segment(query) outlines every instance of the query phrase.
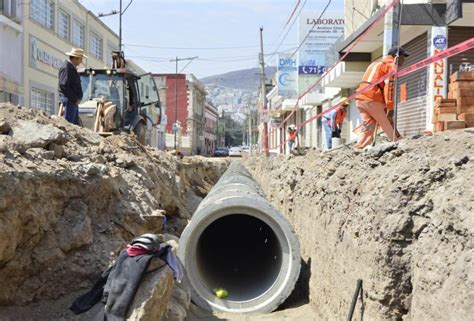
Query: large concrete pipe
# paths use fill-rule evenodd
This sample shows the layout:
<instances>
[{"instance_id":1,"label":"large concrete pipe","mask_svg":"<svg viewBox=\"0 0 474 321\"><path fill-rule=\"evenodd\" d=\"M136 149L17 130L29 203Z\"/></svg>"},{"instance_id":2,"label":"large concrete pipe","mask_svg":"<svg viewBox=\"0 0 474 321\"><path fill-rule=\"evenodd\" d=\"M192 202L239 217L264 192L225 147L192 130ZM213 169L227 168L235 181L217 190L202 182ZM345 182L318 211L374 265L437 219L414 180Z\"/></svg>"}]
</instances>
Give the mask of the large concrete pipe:
<instances>
[{"instance_id":1,"label":"large concrete pipe","mask_svg":"<svg viewBox=\"0 0 474 321\"><path fill-rule=\"evenodd\" d=\"M201 203L181 237L178 254L186 269L193 291L193 301L200 306L210 310L240 313L262 313L274 311L291 293L299 276L300 266L300 253L298 240L290 224L265 198L261 189L241 163L233 162L215 186ZM220 287L228 290L228 297L221 299L215 296L212 290Z\"/></svg>"}]
</instances>

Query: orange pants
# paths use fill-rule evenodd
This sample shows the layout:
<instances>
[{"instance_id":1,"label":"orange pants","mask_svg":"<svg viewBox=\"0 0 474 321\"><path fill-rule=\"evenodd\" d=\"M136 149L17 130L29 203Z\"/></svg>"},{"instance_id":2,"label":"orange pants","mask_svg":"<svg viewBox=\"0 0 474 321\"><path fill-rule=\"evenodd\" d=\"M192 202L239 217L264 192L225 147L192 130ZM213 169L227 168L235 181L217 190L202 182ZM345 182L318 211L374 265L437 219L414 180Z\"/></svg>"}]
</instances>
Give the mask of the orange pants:
<instances>
[{"instance_id":1,"label":"orange pants","mask_svg":"<svg viewBox=\"0 0 474 321\"><path fill-rule=\"evenodd\" d=\"M375 128L377 124L381 127L391 141L397 140L394 134L394 130L386 114L385 109L386 106L382 103L378 102L357 100L357 107L361 115L362 120L362 124L360 127L360 132L359 139L355 147L361 149L369 145L373 142Z\"/></svg>"}]
</instances>

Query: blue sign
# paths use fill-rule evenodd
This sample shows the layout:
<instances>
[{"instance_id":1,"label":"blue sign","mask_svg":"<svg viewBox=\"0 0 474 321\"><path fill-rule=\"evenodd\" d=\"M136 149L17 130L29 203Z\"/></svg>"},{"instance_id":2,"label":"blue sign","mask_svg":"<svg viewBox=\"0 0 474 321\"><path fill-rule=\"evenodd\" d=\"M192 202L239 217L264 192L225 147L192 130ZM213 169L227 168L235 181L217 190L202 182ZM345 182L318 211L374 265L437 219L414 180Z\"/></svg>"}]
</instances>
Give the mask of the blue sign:
<instances>
[{"instance_id":1,"label":"blue sign","mask_svg":"<svg viewBox=\"0 0 474 321\"><path fill-rule=\"evenodd\" d=\"M278 94L286 98L294 98L297 94L297 70L298 72L297 64L297 60L291 56L294 56L289 53L280 53L278 57L278 68L277 72L278 90Z\"/></svg>"},{"instance_id":2,"label":"blue sign","mask_svg":"<svg viewBox=\"0 0 474 321\"><path fill-rule=\"evenodd\" d=\"M439 50L446 49L447 45L447 38L443 35L436 35L433 39L433 44L436 49L441 49Z\"/></svg>"},{"instance_id":3,"label":"blue sign","mask_svg":"<svg viewBox=\"0 0 474 321\"><path fill-rule=\"evenodd\" d=\"M299 66L299 74L303 74L320 75L324 74L326 72L327 68L326 66Z\"/></svg>"}]
</instances>

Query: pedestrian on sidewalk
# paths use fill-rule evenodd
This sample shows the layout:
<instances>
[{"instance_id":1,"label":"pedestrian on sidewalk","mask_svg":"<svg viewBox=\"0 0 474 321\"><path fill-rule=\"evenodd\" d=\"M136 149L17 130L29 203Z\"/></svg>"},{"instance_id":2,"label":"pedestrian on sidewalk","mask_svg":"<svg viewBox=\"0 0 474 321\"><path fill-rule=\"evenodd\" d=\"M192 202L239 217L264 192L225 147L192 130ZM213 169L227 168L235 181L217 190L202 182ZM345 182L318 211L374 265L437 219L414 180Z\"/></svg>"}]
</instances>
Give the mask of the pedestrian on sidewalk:
<instances>
[{"instance_id":1,"label":"pedestrian on sidewalk","mask_svg":"<svg viewBox=\"0 0 474 321\"><path fill-rule=\"evenodd\" d=\"M59 71L59 98L64 108L64 114L67 121L74 124L79 125L79 117L78 106L82 99L83 94L80 77L77 68L82 62L83 58L87 58L82 49L76 48L72 48L71 52L65 52L69 57Z\"/></svg>"},{"instance_id":2,"label":"pedestrian on sidewalk","mask_svg":"<svg viewBox=\"0 0 474 321\"><path fill-rule=\"evenodd\" d=\"M297 146L298 142L298 138L296 126L293 124L292 124L288 126L288 147L289 153L291 153L293 149Z\"/></svg>"},{"instance_id":3,"label":"pedestrian on sidewalk","mask_svg":"<svg viewBox=\"0 0 474 321\"><path fill-rule=\"evenodd\" d=\"M391 97L393 97L393 92L394 88L393 83L394 81L393 76L387 84L381 83L375 86L363 94L359 94L356 98L356 103L362 119L362 124L353 131L359 135L359 139L354 148L362 149L373 142L375 129L378 124L388 137L390 141L394 141L400 138L400 134L394 132L394 129L387 116L387 104L391 104ZM405 58L410 55L401 47L394 47L389 50L388 55L381 60L376 61L369 65L357 90L362 90L377 80L393 71L398 67L403 65ZM384 88L390 86L386 89Z\"/></svg>"},{"instance_id":4,"label":"pedestrian on sidewalk","mask_svg":"<svg viewBox=\"0 0 474 321\"><path fill-rule=\"evenodd\" d=\"M347 108L349 106L349 102L346 97L342 97L339 102L341 105L329 112L323 115L322 123L325 131L326 142L326 146L327 150L332 149L332 138L341 138L342 125L346 114Z\"/></svg>"}]
</instances>

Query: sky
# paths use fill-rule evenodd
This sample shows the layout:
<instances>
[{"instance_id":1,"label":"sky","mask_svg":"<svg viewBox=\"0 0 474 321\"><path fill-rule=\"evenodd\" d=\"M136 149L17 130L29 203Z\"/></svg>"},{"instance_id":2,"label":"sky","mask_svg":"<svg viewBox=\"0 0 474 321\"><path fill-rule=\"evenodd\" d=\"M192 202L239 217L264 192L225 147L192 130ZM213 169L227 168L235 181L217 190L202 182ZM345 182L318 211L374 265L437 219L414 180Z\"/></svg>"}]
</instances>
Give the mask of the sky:
<instances>
[{"instance_id":1,"label":"sky","mask_svg":"<svg viewBox=\"0 0 474 321\"><path fill-rule=\"evenodd\" d=\"M331 1L328 10L343 10L343 0L134 0L122 17L122 40L125 57L131 59L146 71L157 73L174 73L176 66L172 59L179 58L200 57L188 63L188 61L179 61L178 72L192 73L199 78L220 74L236 70L258 67L258 54L260 50L259 28L263 27L265 61L267 65L274 66L276 62L276 52L294 49L298 46L297 33L297 22L293 23L300 10L309 11L320 11ZM96 15L119 9L119 0L78 0ZM119 15L100 18L118 34L119 28ZM287 23L295 7L297 7L292 20ZM124 9L131 0L123 0Z\"/></svg>"}]
</instances>

